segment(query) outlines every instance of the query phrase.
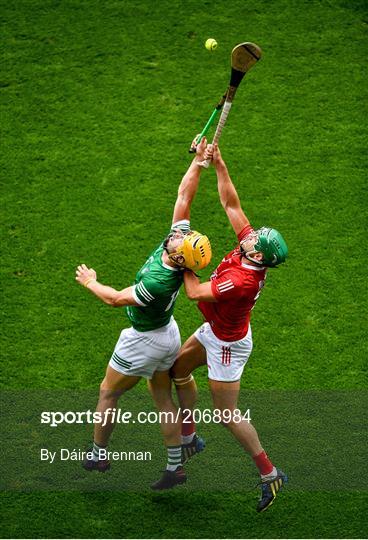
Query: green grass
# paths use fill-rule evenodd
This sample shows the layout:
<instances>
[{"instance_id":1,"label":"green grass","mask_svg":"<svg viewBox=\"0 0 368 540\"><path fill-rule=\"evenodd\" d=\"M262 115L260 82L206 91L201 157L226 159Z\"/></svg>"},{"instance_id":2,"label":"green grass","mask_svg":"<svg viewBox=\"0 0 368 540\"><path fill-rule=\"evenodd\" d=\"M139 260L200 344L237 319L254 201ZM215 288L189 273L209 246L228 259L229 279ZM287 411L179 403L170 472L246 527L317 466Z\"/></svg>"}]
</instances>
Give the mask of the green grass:
<instances>
[{"instance_id":1,"label":"green grass","mask_svg":"<svg viewBox=\"0 0 368 540\"><path fill-rule=\"evenodd\" d=\"M255 41L263 48L263 58L240 87L220 145L246 212L254 226L271 225L281 230L290 248L289 263L270 275L253 315L254 350L243 379L244 390L320 391L352 391L367 389L365 332L363 327L367 316L365 279L366 175L364 115L367 111L367 11L365 2L338 0L181 1L21 0L13 3L1 1L2 40L1 107L1 159L2 196L1 241L2 388L18 393L23 389L96 389L121 328L129 325L123 313L98 303L74 282L74 267L82 261L95 268L101 281L120 288L131 283L139 266L169 228L178 184L189 163L188 144L203 125L228 82L230 49L241 41ZM256 516L252 493L174 492L158 497L146 493L4 492L2 537L260 537L363 537L368 524L363 509L366 491L335 492L332 479L330 491L289 489L266 515ZM213 246L213 264L201 274L205 279L234 243L234 236L218 201L214 171L205 172L192 211L192 224L209 235ZM184 339L192 334L202 317L181 293L175 313ZM213 54L203 49L206 38L215 37L220 45ZM207 385L205 369L197 375L201 389ZM265 402L264 417L272 416ZM341 414L350 417L342 402ZM285 455L291 445L285 437Z\"/></svg>"},{"instance_id":2,"label":"green grass","mask_svg":"<svg viewBox=\"0 0 368 540\"><path fill-rule=\"evenodd\" d=\"M98 493L69 494L41 493L35 498L21 494L16 497L6 494L3 498L8 510L3 514L6 521L13 522L7 528L14 537L22 536L43 538L66 537L91 537L106 538L164 538L253 538L287 538L293 533L301 538L351 538L364 538L364 528L366 498L360 493L339 493L335 494L316 492L311 496L305 493L285 494L283 503L263 514L255 515L253 498L231 493L197 493L187 496L175 492L161 495L147 495ZM14 517L24 513L24 508L28 508L21 521Z\"/></svg>"}]
</instances>

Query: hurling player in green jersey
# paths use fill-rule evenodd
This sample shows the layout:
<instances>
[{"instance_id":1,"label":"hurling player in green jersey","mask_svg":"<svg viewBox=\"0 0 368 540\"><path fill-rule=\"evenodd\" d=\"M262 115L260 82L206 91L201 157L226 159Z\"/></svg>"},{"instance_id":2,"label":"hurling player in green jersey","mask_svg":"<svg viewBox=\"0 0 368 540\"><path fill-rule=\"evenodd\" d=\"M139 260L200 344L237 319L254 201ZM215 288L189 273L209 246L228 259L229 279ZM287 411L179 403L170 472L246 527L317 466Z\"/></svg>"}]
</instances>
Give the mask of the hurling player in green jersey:
<instances>
[{"instance_id":1,"label":"hurling player in green jersey","mask_svg":"<svg viewBox=\"0 0 368 540\"><path fill-rule=\"evenodd\" d=\"M207 140L203 139L197 150L196 156L182 179L174 209L171 231L159 247L155 249L138 272L133 285L119 291L98 282L95 270L83 264L76 269L76 280L106 304L116 307L126 306L131 327L123 330L113 352L100 388L100 393L96 411L101 414L102 422L95 424L93 446L87 453L83 466L87 471L96 470L103 472L110 468L107 449L108 441L114 427L114 420L112 412L116 408L121 395L135 386L142 377L147 378L149 390L159 411L170 414L162 415L161 428L168 455L167 467L161 479L152 485L152 489L166 489L185 482L186 476L182 466L181 425L171 393L171 382L169 371L173 364L181 344L178 327L173 317L174 306L183 278L184 269L198 270L207 266L211 257L211 248L207 237L190 229L190 207L197 190L202 168L197 164L203 160Z\"/></svg>"}]
</instances>

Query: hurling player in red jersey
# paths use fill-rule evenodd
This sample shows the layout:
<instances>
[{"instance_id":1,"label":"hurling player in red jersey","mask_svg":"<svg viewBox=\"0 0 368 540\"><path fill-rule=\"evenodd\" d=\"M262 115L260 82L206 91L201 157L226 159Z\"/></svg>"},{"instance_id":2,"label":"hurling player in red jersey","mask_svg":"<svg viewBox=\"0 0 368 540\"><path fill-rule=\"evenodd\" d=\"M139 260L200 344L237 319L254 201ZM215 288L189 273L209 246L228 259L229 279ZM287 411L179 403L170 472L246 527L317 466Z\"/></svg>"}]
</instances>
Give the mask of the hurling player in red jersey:
<instances>
[{"instance_id":1,"label":"hurling player in red jersey","mask_svg":"<svg viewBox=\"0 0 368 540\"><path fill-rule=\"evenodd\" d=\"M184 278L186 293L189 298L197 302L206 322L185 342L172 369L172 375L182 410L187 409L193 410L197 395L196 384L191 373L196 368L207 363L209 383L215 409L221 410L222 416L222 423L232 434L252 457L261 475L261 496L256 511L264 511L272 504L277 492L287 480L286 475L275 467L266 454L260 442L255 428L238 414L236 415L240 381L244 367L252 351L252 337L250 324L251 312L263 287L267 270L284 262L288 252L286 243L279 232L274 229L264 227L254 231L241 207L240 201L218 147L209 145L206 150L205 159L211 159L216 170L220 200L239 242L238 247L226 255L212 275L210 281L202 284L193 272L186 271ZM194 422L183 423L182 442L183 457L187 460L194 454L202 450L204 446L203 440L196 435Z\"/></svg>"}]
</instances>

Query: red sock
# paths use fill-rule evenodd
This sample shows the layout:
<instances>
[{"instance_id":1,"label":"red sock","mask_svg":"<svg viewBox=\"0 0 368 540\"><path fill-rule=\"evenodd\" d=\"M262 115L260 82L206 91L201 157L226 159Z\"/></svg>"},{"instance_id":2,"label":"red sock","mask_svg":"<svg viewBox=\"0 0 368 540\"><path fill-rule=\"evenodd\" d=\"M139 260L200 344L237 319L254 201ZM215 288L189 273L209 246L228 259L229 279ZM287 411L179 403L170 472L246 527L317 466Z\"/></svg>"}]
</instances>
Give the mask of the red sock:
<instances>
[{"instance_id":1,"label":"red sock","mask_svg":"<svg viewBox=\"0 0 368 540\"><path fill-rule=\"evenodd\" d=\"M269 459L265 451L260 452L262 453L252 457L261 475L266 475L272 472L273 468L274 467L272 463Z\"/></svg>"},{"instance_id":2,"label":"red sock","mask_svg":"<svg viewBox=\"0 0 368 540\"><path fill-rule=\"evenodd\" d=\"M181 431L182 436L186 436L191 435L196 432L196 426L193 420L192 414L188 414L187 410L186 412L185 410L185 414L182 418L182 433Z\"/></svg>"}]
</instances>

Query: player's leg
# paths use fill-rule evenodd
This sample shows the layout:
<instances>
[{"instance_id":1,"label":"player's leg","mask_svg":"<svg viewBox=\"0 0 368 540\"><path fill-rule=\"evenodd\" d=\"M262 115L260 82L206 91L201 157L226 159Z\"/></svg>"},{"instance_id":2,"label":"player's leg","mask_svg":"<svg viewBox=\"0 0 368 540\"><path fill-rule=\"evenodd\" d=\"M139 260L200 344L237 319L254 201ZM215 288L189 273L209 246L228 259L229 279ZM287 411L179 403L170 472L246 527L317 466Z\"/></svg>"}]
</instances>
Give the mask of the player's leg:
<instances>
[{"instance_id":1,"label":"player's leg","mask_svg":"<svg viewBox=\"0 0 368 540\"><path fill-rule=\"evenodd\" d=\"M180 407L183 413L182 431L183 461L185 462L196 453L200 452L204 448L205 444L203 440L196 435L196 427L192 417L191 412L194 408L197 398L197 387L192 372L198 367L206 364L206 349L198 339L195 333L184 343L179 352L176 360L171 370L171 375L175 385Z\"/></svg>"},{"instance_id":2,"label":"player's leg","mask_svg":"<svg viewBox=\"0 0 368 540\"><path fill-rule=\"evenodd\" d=\"M183 484L186 480L186 476L182 467L181 450L181 423L177 408L172 399L171 386L171 380L168 369L165 371L156 371L148 382L148 387L157 408L162 414L160 417L160 426L167 451L167 462L166 469L162 477L159 481L152 485L153 489L158 490L167 489L179 484Z\"/></svg>"},{"instance_id":3,"label":"player's leg","mask_svg":"<svg viewBox=\"0 0 368 540\"><path fill-rule=\"evenodd\" d=\"M225 382L213 380L209 381L214 407L222 412L222 424L229 430L242 446L252 457L260 473L261 479L261 495L257 507L257 511L261 512L267 509L273 502L279 489L287 482L287 476L280 470L275 467L268 457L261 444L256 430L252 424L243 418L243 414L238 409L238 397L240 386L240 381L230 382Z\"/></svg>"},{"instance_id":4,"label":"player's leg","mask_svg":"<svg viewBox=\"0 0 368 540\"><path fill-rule=\"evenodd\" d=\"M187 409L193 409L197 398L197 387L192 372L198 367L206 364L206 350L193 334L181 347L175 362L171 370L171 376L175 385L180 405L182 410Z\"/></svg>"},{"instance_id":5,"label":"player's leg","mask_svg":"<svg viewBox=\"0 0 368 540\"><path fill-rule=\"evenodd\" d=\"M110 468L110 464L106 456L107 446L115 424L114 420L116 415L114 413L117 407L118 401L121 395L136 385L141 378L138 376L130 376L118 372L109 365L108 365L105 376L100 386L100 392L96 410L101 416L101 422L95 424L93 445L82 465L87 471L97 470L100 472L104 472Z\"/></svg>"},{"instance_id":6,"label":"player's leg","mask_svg":"<svg viewBox=\"0 0 368 540\"><path fill-rule=\"evenodd\" d=\"M97 411L101 414L102 422L95 424L93 449L88 454L83 463L83 467L88 470L98 470L102 472L110 467L110 465L106 457L106 450L109 439L114 426L114 416L113 411L116 407L120 396L126 391L136 385L145 372L141 370L141 359L144 354L145 349L145 345L140 335L132 328L127 328L122 331L116 344L108 365L105 376L100 386L100 394L97 406Z\"/></svg>"},{"instance_id":7,"label":"player's leg","mask_svg":"<svg viewBox=\"0 0 368 540\"><path fill-rule=\"evenodd\" d=\"M96 444L103 447L107 446L109 439L114 427L114 416L112 412L117 406L119 398L122 394L135 386L139 381L141 377L137 376L131 376L118 372L109 365L108 365L105 376L100 386L99 400L95 411L100 413L103 420L101 423L96 423L94 430L94 440Z\"/></svg>"},{"instance_id":8,"label":"player's leg","mask_svg":"<svg viewBox=\"0 0 368 540\"><path fill-rule=\"evenodd\" d=\"M180 445L180 437L181 425L180 418L177 423L178 410L172 398L171 389L171 380L168 371L156 371L153 375L152 379L147 381L148 387L156 406L158 410L169 414L163 416L160 425L161 430L166 446Z\"/></svg>"},{"instance_id":9,"label":"player's leg","mask_svg":"<svg viewBox=\"0 0 368 540\"><path fill-rule=\"evenodd\" d=\"M237 406L240 387L240 381L244 368L252 350L252 340L250 328L246 337L242 340L234 342L225 342L217 338L213 333L210 327L207 327L206 336L206 341L208 372L209 383L213 401L215 408L220 410L223 416L223 424L237 439L246 451L253 456L260 454L263 450L259 441L257 433L252 425L238 415L234 417Z\"/></svg>"},{"instance_id":10,"label":"player's leg","mask_svg":"<svg viewBox=\"0 0 368 540\"><path fill-rule=\"evenodd\" d=\"M256 430L238 409L238 399L240 387L240 381L244 368L252 350L252 337L250 327L247 334L242 340L234 342L225 342L218 339L209 328L206 345L207 353L208 373L214 406L221 411L223 423L244 448L251 456L261 475L262 495L257 508L258 511L263 511L271 505L278 491L287 480L286 475L276 469L268 457L259 440Z\"/></svg>"},{"instance_id":11,"label":"player's leg","mask_svg":"<svg viewBox=\"0 0 368 540\"><path fill-rule=\"evenodd\" d=\"M241 445L251 456L255 456L263 452L257 433L253 425L243 418L241 412L239 415L238 404L238 398L240 387L240 381L230 382L225 382L209 379L209 384L213 401L214 409L219 409L222 414L222 424L231 432ZM272 467L267 472L272 472Z\"/></svg>"}]
</instances>

